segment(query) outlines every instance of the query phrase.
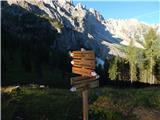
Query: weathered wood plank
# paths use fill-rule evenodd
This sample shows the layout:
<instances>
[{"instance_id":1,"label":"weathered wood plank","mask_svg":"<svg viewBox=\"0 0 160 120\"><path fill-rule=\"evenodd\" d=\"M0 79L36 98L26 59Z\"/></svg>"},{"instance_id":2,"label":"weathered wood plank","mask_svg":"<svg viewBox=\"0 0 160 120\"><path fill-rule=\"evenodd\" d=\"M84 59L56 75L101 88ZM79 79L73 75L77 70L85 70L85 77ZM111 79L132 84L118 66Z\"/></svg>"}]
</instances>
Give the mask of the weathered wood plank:
<instances>
[{"instance_id":1,"label":"weathered wood plank","mask_svg":"<svg viewBox=\"0 0 160 120\"><path fill-rule=\"evenodd\" d=\"M92 76L91 73L94 72L93 70L79 67L74 67L73 65L72 69L72 73L79 74L84 76L88 76L91 77Z\"/></svg>"},{"instance_id":2,"label":"weathered wood plank","mask_svg":"<svg viewBox=\"0 0 160 120\"><path fill-rule=\"evenodd\" d=\"M72 57L78 59L82 59L80 58L87 59L95 59L95 55L93 51L73 51L72 53Z\"/></svg>"},{"instance_id":3,"label":"weathered wood plank","mask_svg":"<svg viewBox=\"0 0 160 120\"><path fill-rule=\"evenodd\" d=\"M83 84L87 84L88 83L96 80L98 78L95 76L91 77L90 77L79 80L75 80L71 79L71 85Z\"/></svg>"},{"instance_id":4,"label":"weathered wood plank","mask_svg":"<svg viewBox=\"0 0 160 120\"><path fill-rule=\"evenodd\" d=\"M76 88L76 91L80 91L86 89L95 88L99 86L99 80L94 80L94 81L87 83L74 85L72 86Z\"/></svg>"},{"instance_id":5,"label":"weathered wood plank","mask_svg":"<svg viewBox=\"0 0 160 120\"><path fill-rule=\"evenodd\" d=\"M71 86L74 82L81 81L82 81L91 77L86 76L79 76L77 77L71 77L70 82L71 80Z\"/></svg>"},{"instance_id":6,"label":"weathered wood plank","mask_svg":"<svg viewBox=\"0 0 160 120\"><path fill-rule=\"evenodd\" d=\"M95 69L95 60L91 60L79 59L73 59L71 62L73 66L82 67L90 69Z\"/></svg>"}]
</instances>

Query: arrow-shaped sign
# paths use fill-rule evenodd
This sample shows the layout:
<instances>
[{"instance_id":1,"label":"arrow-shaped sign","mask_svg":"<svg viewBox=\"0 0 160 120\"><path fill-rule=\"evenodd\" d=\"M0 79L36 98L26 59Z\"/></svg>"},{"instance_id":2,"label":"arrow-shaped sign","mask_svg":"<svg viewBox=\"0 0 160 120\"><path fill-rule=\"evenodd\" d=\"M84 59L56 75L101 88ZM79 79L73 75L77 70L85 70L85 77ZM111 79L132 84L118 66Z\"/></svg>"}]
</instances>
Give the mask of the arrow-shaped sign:
<instances>
[{"instance_id":1,"label":"arrow-shaped sign","mask_svg":"<svg viewBox=\"0 0 160 120\"><path fill-rule=\"evenodd\" d=\"M72 65L74 66L87 68L91 69L95 69L95 60L91 60L79 59L73 59L71 62Z\"/></svg>"},{"instance_id":2,"label":"arrow-shaped sign","mask_svg":"<svg viewBox=\"0 0 160 120\"><path fill-rule=\"evenodd\" d=\"M83 84L79 84L75 85L70 89L72 92L77 91L83 91L85 89L98 87L99 85L99 80L95 80L86 84L85 83Z\"/></svg>"},{"instance_id":3,"label":"arrow-shaped sign","mask_svg":"<svg viewBox=\"0 0 160 120\"><path fill-rule=\"evenodd\" d=\"M77 59L82 59L80 58L87 59L95 59L95 55L93 51L74 51L70 53L70 56Z\"/></svg>"},{"instance_id":4,"label":"arrow-shaped sign","mask_svg":"<svg viewBox=\"0 0 160 120\"><path fill-rule=\"evenodd\" d=\"M72 77L71 80L71 85L75 85L84 83L88 83L93 81L99 78L99 75L91 77L84 76L78 77Z\"/></svg>"},{"instance_id":5,"label":"arrow-shaped sign","mask_svg":"<svg viewBox=\"0 0 160 120\"><path fill-rule=\"evenodd\" d=\"M98 74L94 73L96 72L90 69L83 68L79 67L72 67L72 72L76 74L80 74L81 75L90 77L95 76Z\"/></svg>"}]
</instances>

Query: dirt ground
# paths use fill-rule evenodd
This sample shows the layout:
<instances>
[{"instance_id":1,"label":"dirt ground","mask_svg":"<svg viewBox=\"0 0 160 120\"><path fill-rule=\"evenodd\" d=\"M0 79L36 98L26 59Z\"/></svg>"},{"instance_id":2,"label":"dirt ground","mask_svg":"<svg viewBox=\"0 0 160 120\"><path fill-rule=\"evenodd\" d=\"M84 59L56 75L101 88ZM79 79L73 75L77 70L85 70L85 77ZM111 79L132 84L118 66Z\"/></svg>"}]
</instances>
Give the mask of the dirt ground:
<instances>
[{"instance_id":1,"label":"dirt ground","mask_svg":"<svg viewBox=\"0 0 160 120\"><path fill-rule=\"evenodd\" d=\"M135 114L136 115L138 120L160 120L160 111L153 109L146 108L142 107L138 107L133 109L133 114Z\"/></svg>"}]
</instances>

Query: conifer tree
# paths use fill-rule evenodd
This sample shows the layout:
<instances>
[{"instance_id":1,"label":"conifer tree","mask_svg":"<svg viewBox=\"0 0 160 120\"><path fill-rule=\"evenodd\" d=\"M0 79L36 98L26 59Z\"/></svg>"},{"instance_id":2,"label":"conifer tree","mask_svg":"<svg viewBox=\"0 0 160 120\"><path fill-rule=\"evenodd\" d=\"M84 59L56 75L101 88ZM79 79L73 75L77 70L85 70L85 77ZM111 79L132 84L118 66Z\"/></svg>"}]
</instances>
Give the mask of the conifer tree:
<instances>
[{"instance_id":1,"label":"conifer tree","mask_svg":"<svg viewBox=\"0 0 160 120\"><path fill-rule=\"evenodd\" d=\"M158 45L160 40L157 38L159 38L156 33L156 29L155 31L152 27L144 37L145 38L145 42L144 46L145 50L144 52L146 57L146 60L148 64L147 70L148 76L149 81L147 81L151 84L154 84L155 82L154 68L156 63L155 61L158 56L159 58L160 52L159 54L160 49Z\"/></svg>"},{"instance_id":2,"label":"conifer tree","mask_svg":"<svg viewBox=\"0 0 160 120\"><path fill-rule=\"evenodd\" d=\"M118 75L118 68L117 64L118 62L118 58L117 57L113 57L109 65L109 71L108 69L109 77L111 80L116 80Z\"/></svg>"},{"instance_id":3,"label":"conifer tree","mask_svg":"<svg viewBox=\"0 0 160 120\"><path fill-rule=\"evenodd\" d=\"M129 63L130 69L130 76L131 84L132 82L137 80L137 51L135 47L134 48L134 44L133 40L131 40L129 46L127 46L126 51L126 59Z\"/></svg>"}]
</instances>

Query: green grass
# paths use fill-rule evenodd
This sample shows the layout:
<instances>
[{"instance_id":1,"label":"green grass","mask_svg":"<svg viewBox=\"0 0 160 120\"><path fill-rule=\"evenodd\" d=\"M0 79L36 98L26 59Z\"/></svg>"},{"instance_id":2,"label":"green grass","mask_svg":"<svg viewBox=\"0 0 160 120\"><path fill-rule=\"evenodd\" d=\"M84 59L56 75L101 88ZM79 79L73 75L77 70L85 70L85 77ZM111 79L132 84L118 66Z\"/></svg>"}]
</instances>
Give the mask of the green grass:
<instances>
[{"instance_id":1,"label":"green grass","mask_svg":"<svg viewBox=\"0 0 160 120\"><path fill-rule=\"evenodd\" d=\"M17 118L17 117L24 118L24 120L82 120L82 99L80 93L73 93L66 89L47 88L43 89L37 88L22 87L20 90L14 91L10 93L2 93L2 120L11 120ZM90 120L136 120L136 116L131 113L132 109L136 107L141 106L148 109L153 109L160 110L160 88L149 88L135 89L131 88L125 89L116 89L105 87L103 88L99 88L91 90L89 96L89 105L90 109L89 112L89 116Z\"/></svg>"},{"instance_id":2,"label":"green grass","mask_svg":"<svg viewBox=\"0 0 160 120\"><path fill-rule=\"evenodd\" d=\"M25 88L27 87L23 88L19 91L15 91L8 94L6 94L2 95L2 120L10 120L17 116L19 116L26 119L27 120L46 120L47 118L50 120L65 120L78 119L81 113L78 112L81 110L81 97L76 94L70 93L70 92L66 90L56 89L41 89L35 88L37 89L29 88ZM75 106L76 104L76 108Z\"/></svg>"},{"instance_id":3,"label":"green grass","mask_svg":"<svg viewBox=\"0 0 160 120\"><path fill-rule=\"evenodd\" d=\"M141 107L143 107L147 109L155 109L159 111L160 111L160 89L158 88L149 88L135 89L131 88L123 89L116 89L110 88L104 87L106 88L102 88L93 90L92 91L90 94L90 100L92 111L96 116L97 114L97 110L106 115L106 119L102 119L103 120L127 120L137 120L136 116L132 113L134 108ZM101 120L101 119L101 117L98 117L98 119ZM107 111L110 110L109 112ZM104 115L100 115L102 116ZM109 119L108 117L109 115Z\"/></svg>"},{"instance_id":4,"label":"green grass","mask_svg":"<svg viewBox=\"0 0 160 120\"><path fill-rule=\"evenodd\" d=\"M153 108L160 109L160 88L147 88L135 89L131 88L123 89L115 89L104 87L106 88L102 88L95 90L94 89L91 93L91 99L94 98L93 101L99 97L97 96L107 96L113 103L114 104L120 104L124 105L125 104L129 106L129 107L136 106L152 107Z\"/></svg>"}]
</instances>

